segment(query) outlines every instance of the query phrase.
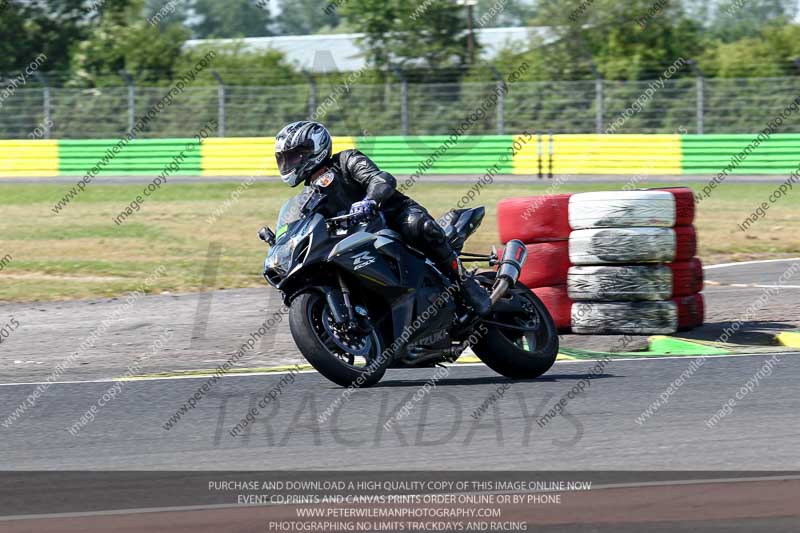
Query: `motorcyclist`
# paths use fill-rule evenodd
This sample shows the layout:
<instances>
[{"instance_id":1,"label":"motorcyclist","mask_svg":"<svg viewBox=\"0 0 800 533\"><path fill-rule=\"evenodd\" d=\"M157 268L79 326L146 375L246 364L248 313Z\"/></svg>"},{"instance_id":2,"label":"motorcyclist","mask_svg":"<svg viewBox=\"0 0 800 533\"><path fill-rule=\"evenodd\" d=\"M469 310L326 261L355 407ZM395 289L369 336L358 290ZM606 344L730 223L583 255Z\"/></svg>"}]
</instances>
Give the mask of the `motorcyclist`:
<instances>
[{"instance_id":1,"label":"motorcyclist","mask_svg":"<svg viewBox=\"0 0 800 533\"><path fill-rule=\"evenodd\" d=\"M292 187L313 184L329 198L325 208L333 215L347 211L358 220L365 221L370 219L378 209L383 213L389 228L399 233L410 244L430 257L441 271L458 286L462 301L483 317L489 313L491 306L489 295L464 268L459 258L447 241L443 230L427 210L413 200L396 190L396 180L392 175L379 169L370 159L358 150L346 150L333 155L331 135L322 124L310 121L299 121L287 125L276 135L275 154L280 174L284 182Z\"/></svg>"}]
</instances>

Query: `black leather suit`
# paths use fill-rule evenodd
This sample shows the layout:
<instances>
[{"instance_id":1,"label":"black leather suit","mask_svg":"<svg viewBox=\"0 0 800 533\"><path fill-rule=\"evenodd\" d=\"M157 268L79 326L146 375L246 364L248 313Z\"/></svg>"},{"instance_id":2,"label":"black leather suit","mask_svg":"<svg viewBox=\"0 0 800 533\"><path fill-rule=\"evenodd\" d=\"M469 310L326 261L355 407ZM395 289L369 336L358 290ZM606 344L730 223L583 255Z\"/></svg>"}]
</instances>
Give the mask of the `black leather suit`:
<instances>
[{"instance_id":1,"label":"black leather suit","mask_svg":"<svg viewBox=\"0 0 800 533\"><path fill-rule=\"evenodd\" d=\"M323 210L324 216L333 216L347 212L352 204L365 199L375 200L385 217L389 228L400 233L409 244L423 252L441 267L448 267L443 270L449 275L455 270L454 261L457 257L447 241L443 230L432 216L418 203L396 190L396 179L390 174L381 170L366 156L358 150L346 150L333 155L328 162L307 181L307 185L330 171L333 178L328 185L319 189L329 198Z\"/></svg>"}]
</instances>

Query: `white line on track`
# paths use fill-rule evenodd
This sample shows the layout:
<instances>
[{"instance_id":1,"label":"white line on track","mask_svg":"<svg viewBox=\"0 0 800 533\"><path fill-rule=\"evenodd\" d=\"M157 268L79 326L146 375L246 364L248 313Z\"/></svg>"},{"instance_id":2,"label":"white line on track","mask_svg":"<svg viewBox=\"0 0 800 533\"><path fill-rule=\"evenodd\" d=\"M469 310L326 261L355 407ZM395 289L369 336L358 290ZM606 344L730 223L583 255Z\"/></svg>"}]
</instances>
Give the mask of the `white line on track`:
<instances>
[{"instance_id":1,"label":"white line on track","mask_svg":"<svg viewBox=\"0 0 800 533\"><path fill-rule=\"evenodd\" d=\"M686 360L702 358L706 359L715 358L750 357L761 357L769 355L800 355L800 352L788 351L775 352L734 354L675 356L643 357L628 357L612 359L613 364L633 362L654 362L677 359ZM0 383L0 387L27 386L33 386L43 384L57 385L114 383L118 381L124 381L131 383L151 381L197 379L207 379L214 374L186 376L168 376L150 377L131 380L121 380L109 379L74 381L46 382ZM226 378L237 378L258 377L287 374L291 371L278 371L274 372L242 373L223 375ZM576 359L556 361L554 365L599 362L603 359ZM464 363L452 366L456 368L465 367L486 366L482 363ZM317 370L305 370L294 373L317 374Z\"/></svg>"},{"instance_id":2,"label":"white line on track","mask_svg":"<svg viewBox=\"0 0 800 533\"><path fill-rule=\"evenodd\" d=\"M800 257L795 258L763 260L750 261L729 263L718 264L706 266L703 267L704 270L717 269L721 268L734 267L746 265L758 264L771 263L783 262L796 261L800 261Z\"/></svg>"}]
</instances>

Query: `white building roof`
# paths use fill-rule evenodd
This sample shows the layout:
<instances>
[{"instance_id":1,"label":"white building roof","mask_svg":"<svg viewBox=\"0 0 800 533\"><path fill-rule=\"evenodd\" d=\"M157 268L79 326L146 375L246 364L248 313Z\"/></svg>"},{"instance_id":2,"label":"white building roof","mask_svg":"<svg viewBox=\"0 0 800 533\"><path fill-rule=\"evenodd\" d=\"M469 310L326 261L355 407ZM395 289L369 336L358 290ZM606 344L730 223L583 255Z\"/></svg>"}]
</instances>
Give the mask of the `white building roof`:
<instances>
[{"instance_id":1,"label":"white building roof","mask_svg":"<svg viewBox=\"0 0 800 533\"><path fill-rule=\"evenodd\" d=\"M244 38L240 39L216 39L204 40L198 39L186 41L186 46L193 47L215 44L225 44L242 43L247 51L276 50L282 52L289 62L300 68L319 73L334 71L357 71L365 65L365 58L356 40L364 35L356 32L344 34L331 34ZM486 28L476 29L476 37L481 46L481 58L488 60L495 58L502 49L515 44L528 48L532 36L538 36L546 42L554 39L549 27L509 27L507 28Z\"/></svg>"}]
</instances>

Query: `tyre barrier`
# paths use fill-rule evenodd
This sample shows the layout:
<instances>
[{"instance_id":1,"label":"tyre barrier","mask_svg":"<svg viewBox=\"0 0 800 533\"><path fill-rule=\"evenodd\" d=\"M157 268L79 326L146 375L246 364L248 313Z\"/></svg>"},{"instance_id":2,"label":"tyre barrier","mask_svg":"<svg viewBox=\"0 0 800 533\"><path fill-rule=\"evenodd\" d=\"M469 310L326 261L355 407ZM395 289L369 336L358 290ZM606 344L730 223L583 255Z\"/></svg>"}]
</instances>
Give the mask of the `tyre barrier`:
<instances>
[{"instance_id":1,"label":"tyre barrier","mask_svg":"<svg viewBox=\"0 0 800 533\"><path fill-rule=\"evenodd\" d=\"M569 225L574 230L593 228L648 227L674 227L676 217L676 201L672 192L664 191L641 190L637 191L620 191L594 192L575 194L569 199Z\"/></svg>"},{"instance_id":2,"label":"tyre barrier","mask_svg":"<svg viewBox=\"0 0 800 533\"><path fill-rule=\"evenodd\" d=\"M559 332L562 333L568 333L571 329L571 321L573 302L568 295L566 285L559 285L555 286L551 286L532 288L532 292L541 300L550 313Z\"/></svg>"},{"instance_id":3,"label":"tyre barrier","mask_svg":"<svg viewBox=\"0 0 800 533\"><path fill-rule=\"evenodd\" d=\"M663 301L602 302L577 302L572 307L571 325L573 333L584 334L671 334L678 330L678 317L677 306L674 301Z\"/></svg>"},{"instance_id":4,"label":"tyre barrier","mask_svg":"<svg viewBox=\"0 0 800 533\"><path fill-rule=\"evenodd\" d=\"M695 200L693 191L687 187L675 187L669 188L650 189L671 192L675 200L675 213L676 211L675 222L675 226L688 226L693 224L695 217Z\"/></svg>"},{"instance_id":5,"label":"tyre barrier","mask_svg":"<svg viewBox=\"0 0 800 533\"><path fill-rule=\"evenodd\" d=\"M703 286L703 275L702 262L697 258L692 258L691 260L671 263L668 265L672 272L672 297L688 296L700 292Z\"/></svg>"},{"instance_id":6,"label":"tyre barrier","mask_svg":"<svg viewBox=\"0 0 800 533\"><path fill-rule=\"evenodd\" d=\"M526 245L528 255L518 280L529 288L543 287L555 285L562 285L566 283L567 275L570 265L567 241L555 241L530 244ZM498 251L498 256L502 257L503 253L502 249Z\"/></svg>"},{"instance_id":7,"label":"tyre barrier","mask_svg":"<svg viewBox=\"0 0 800 533\"><path fill-rule=\"evenodd\" d=\"M678 321L678 331L686 331L700 326L704 323L705 307L704 297L701 292L690 295L676 298L672 298L677 307Z\"/></svg>"},{"instance_id":8,"label":"tyre barrier","mask_svg":"<svg viewBox=\"0 0 800 533\"><path fill-rule=\"evenodd\" d=\"M651 227L626 227L622 228L600 228L576 230L571 233L569 241L569 254L571 263L575 265L634 264L643 263L666 263L674 260L676 248L676 236L673 228Z\"/></svg>"},{"instance_id":9,"label":"tyre barrier","mask_svg":"<svg viewBox=\"0 0 800 533\"><path fill-rule=\"evenodd\" d=\"M676 187L631 191L614 191L512 198L501 201L497 207L501 240L505 243L515 237L526 243L529 255L520 280L537 294L554 317L559 331L590 334L665 334L700 326L704 321L703 280L702 264L697 257L697 236L693 223L695 216L694 196L690 188Z\"/></svg>"},{"instance_id":10,"label":"tyre barrier","mask_svg":"<svg viewBox=\"0 0 800 533\"><path fill-rule=\"evenodd\" d=\"M668 267L661 265L630 265L628 266L574 266L569 269L567 280L567 288L569 297L574 300L585 301L634 301L665 300L670 298L672 294L672 272Z\"/></svg>"},{"instance_id":11,"label":"tyre barrier","mask_svg":"<svg viewBox=\"0 0 800 533\"><path fill-rule=\"evenodd\" d=\"M695 227L690 225L688 226L677 226L674 228L676 236L676 248L675 261L687 261L696 256L697 250L697 239Z\"/></svg>"},{"instance_id":12,"label":"tyre barrier","mask_svg":"<svg viewBox=\"0 0 800 533\"><path fill-rule=\"evenodd\" d=\"M566 241L569 237L571 229L569 223L569 205L570 193L559 195L546 195L504 199L499 202L497 211L498 225L501 242L505 244L513 239L517 239L526 244L530 244L539 242Z\"/></svg>"}]
</instances>

